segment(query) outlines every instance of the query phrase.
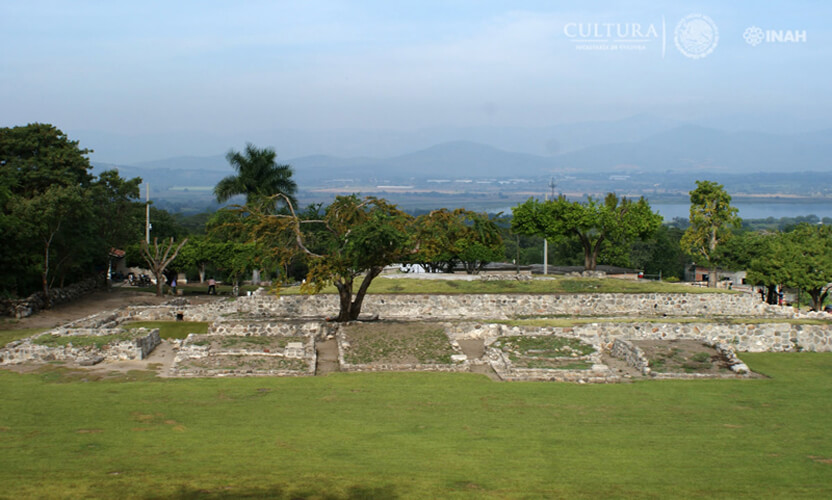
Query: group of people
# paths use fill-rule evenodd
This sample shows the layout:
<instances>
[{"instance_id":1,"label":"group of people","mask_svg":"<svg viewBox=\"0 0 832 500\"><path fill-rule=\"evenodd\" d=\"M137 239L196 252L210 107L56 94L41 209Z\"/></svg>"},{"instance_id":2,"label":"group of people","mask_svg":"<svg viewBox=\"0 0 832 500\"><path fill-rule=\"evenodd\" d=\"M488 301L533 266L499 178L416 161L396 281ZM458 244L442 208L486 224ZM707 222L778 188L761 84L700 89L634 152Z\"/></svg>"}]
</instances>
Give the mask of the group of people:
<instances>
[{"instance_id":1,"label":"group of people","mask_svg":"<svg viewBox=\"0 0 832 500\"><path fill-rule=\"evenodd\" d=\"M177 282L179 274L177 270L173 269L169 269L164 272L165 281L169 287L169 291L171 295L176 295L177 291ZM213 276L207 280L208 288L208 295L217 295L217 282Z\"/></svg>"}]
</instances>

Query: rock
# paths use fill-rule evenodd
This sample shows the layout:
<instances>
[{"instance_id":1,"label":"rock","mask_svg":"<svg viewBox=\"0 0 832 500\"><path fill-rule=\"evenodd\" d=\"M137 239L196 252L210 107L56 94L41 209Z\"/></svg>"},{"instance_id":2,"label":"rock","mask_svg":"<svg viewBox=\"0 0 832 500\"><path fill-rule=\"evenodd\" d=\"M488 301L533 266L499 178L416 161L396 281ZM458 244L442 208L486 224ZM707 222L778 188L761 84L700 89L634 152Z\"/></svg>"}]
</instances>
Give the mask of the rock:
<instances>
[{"instance_id":1,"label":"rock","mask_svg":"<svg viewBox=\"0 0 832 500\"><path fill-rule=\"evenodd\" d=\"M85 359L79 361L79 365L82 366L92 366L100 363L106 359L102 356L93 356L93 357Z\"/></svg>"},{"instance_id":2,"label":"rock","mask_svg":"<svg viewBox=\"0 0 832 500\"><path fill-rule=\"evenodd\" d=\"M742 363L738 363L733 365L732 366L731 364L730 369L736 373L741 374L745 374L749 372L749 369L746 364Z\"/></svg>"}]
</instances>

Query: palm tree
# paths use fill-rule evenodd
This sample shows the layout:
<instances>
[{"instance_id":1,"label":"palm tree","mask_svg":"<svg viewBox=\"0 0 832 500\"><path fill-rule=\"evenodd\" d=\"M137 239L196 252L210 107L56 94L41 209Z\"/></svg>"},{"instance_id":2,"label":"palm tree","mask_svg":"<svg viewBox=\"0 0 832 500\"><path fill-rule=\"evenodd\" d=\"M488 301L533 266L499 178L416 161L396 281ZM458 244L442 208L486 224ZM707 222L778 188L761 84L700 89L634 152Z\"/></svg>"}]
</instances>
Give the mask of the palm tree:
<instances>
[{"instance_id":1,"label":"palm tree","mask_svg":"<svg viewBox=\"0 0 832 500\"><path fill-rule=\"evenodd\" d=\"M291 177L293 172L290 165L281 165L276 163L276 152L271 148L260 149L248 142L243 154L232 149L227 153L226 159L238 174L228 176L219 181L214 190L218 202L223 203L235 195L246 194L246 204L261 203L267 203L267 210L274 210L276 204L275 199L266 200L274 194L285 194L296 206L294 195L297 190L297 185Z\"/></svg>"}]
</instances>

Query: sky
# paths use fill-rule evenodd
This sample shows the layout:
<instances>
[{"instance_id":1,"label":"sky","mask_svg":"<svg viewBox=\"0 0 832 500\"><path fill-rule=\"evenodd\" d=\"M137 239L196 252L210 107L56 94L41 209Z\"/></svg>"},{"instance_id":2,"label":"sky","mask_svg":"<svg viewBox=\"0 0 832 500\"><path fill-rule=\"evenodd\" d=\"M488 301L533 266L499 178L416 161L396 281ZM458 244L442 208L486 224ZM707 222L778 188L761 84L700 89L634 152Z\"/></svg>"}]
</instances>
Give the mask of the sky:
<instances>
[{"instance_id":1,"label":"sky","mask_svg":"<svg viewBox=\"0 0 832 500\"><path fill-rule=\"evenodd\" d=\"M540 127L590 121L618 120L640 114L734 129L752 128L785 133L831 128L832 94L828 91L832 69L832 1L693 1L689 2L621 1L364 1L218 2L210 1L144 2L0 0L0 127L37 122L52 123L72 136L99 143L81 145L108 152L108 142L142 137L146 145L181 140L180 154L208 155L223 152L235 141L289 129L321 134L320 152L326 152L325 130L410 130L463 127ZM766 40L770 31L797 41ZM170 152L146 152L147 159Z\"/></svg>"}]
</instances>

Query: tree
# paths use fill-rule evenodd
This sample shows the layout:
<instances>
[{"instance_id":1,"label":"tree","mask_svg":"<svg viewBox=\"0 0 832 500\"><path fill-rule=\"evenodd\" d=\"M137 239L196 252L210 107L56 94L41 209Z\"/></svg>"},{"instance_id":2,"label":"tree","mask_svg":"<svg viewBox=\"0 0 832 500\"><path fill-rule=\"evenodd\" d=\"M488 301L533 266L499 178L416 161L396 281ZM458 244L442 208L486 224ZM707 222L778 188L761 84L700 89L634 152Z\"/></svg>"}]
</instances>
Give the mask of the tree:
<instances>
[{"instance_id":1,"label":"tree","mask_svg":"<svg viewBox=\"0 0 832 500\"><path fill-rule=\"evenodd\" d=\"M188 242L187 237L176 246L172 237L165 243L159 244L158 237L153 239L153 247L152 252L146 240L142 240L141 246L143 256L156 280L156 295L161 297L163 295L164 277L164 273L168 265L174 260L181 249Z\"/></svg>"},{"instance_id":2,"label":"tree","mask_svg":"<svg viewBox=\"0 0 832 500\"><path fill-rule=\"evenodd\" d=\"M106 267L110 248L136 242L139 234L133 217L139 179L125 181L114 171L104 172L97 178L91 174L89 161L86 156L90 151L81 147L52 125L35 123L20 127L0 128L0 226L3 236L3 250L0 254L0 266L5 276L0 285L0 291L11 294L27 295L40 288L49 302L49 290L55 285L62 286L65 281L85 278Z\"/></svg>"},{"instance_id":3,"label":"tree","mask_svg":"<svg viewBox=\"0 0 832 500\"><path fill-rule=\"evenodd\" d=\"M78 141L72 141L60 130L49 124L32 123L25 126L6 128L0 128L0 177L6 178L16 194L27 198L45 191L54 185L87 187L93 180L90 163L86 155L93 151L79 148Z\"/></svg>"},{"instance_id":4,"label":"tree","mask_svg":"<svg viewBox=\"0 0 832 500\"><path fill-rule=\"evenodd\" d=\"M812 302L811 306L813 311L820 311L832 287L832 226L800 224L794 231L785 234L782 252L786 275L785 284L790 287L804 290L810 295Z\"/></svg>"},{"instance_id":5,"label":"tree","mask_svg":"<svg viewBox=\"0 0 832 500\"><path fill-rule=\"evenodd\" d=\"M42 289L46 307L51 307L50 289L52 288L57 270L69 261L79 243L77 239L83 240L83 234L79 234L78 230L69 232L73 236L68 243L60 241L67 228L77 221L88 217L91 213L90 206L83 200L81 187L53 185L44 191L28 198L18 197L10 204L10 214L22 221L22 234L32 238L39 243L41 259L38 266L40 271Z\"/></svg>"},{"instance_id":6,"label":"tree","mask_svg":"<svg viewBox=\"0 0 832 500\"><path fill-rule=\"evenodd\" d=\"M110 254L110 248L124 248L140 239L142 235L140 229L144 223L144 204L139 201L141 178L135 178L128 180L121 178L116 170L109 170L101 173L91 187L89 195L93 201L98 229L95 234L99 240L99 249L104 252L108 264L107 268L106 283L110 286L111 259Z\"/></svg>"},{"instance_id":7,"label":"tree","mask_svg":"<svg viewBox=\"0 0 832 500\"><path fill-rule=\"evenodd\" d=\"M419 263L432 272L443 270L451 273L457 261L462 262L468 274L476 274L489 262L500 260L504 257L505 250L499 229L494 221L486 214L481 214L463 209L451 211L443 208L418 217L413 224L413 233L414 247L419 249L408 260Z\"/></svg>"},{"instance_id":8,"label":"tree","mask_svg":"<svg viewBox=\"0 0 832 500\"><path fill-rule=\"evenodd\" d=\"M225 158L238 174L225 177L215 186L214 192L218 202L223 203L233 196L242 194L246 194L246 205L251 206L261 203L265 204L265 211L274 211L277 201L283 202L283 198L274 196L278 194L285 196L293 205L297 204L294 196L298 188L292 177L292 168L288 165L280 165L276 163L276 152L271 148L260 149L248 142L244 154L231 149Z\"/></svg>"},{"instance_id":9,"label":"tree","mask_svg":"<svg viewBox=\"0 0 832 500\"><path fill-rule=\"evenodd\" d=\"M645 240L634 241L630 249L627 266L643 270L646 274L659 275L666 279L674 277L680 279L684 277L684 268L688 258L681 249L679 242L683 233L682 229L662 224L651 237Z\"/></svg>"},{"instance_id":10,"label":"tree","mask_svg":"<svg viewBox=\"0 0 832 500\"><path fill-rule=\"evenodd\" d=\"M747 281L755 285L766 287L765 301L770 304L778 304L777 288L790 280L787 271L787 264L788 254L786 250L788 243L782 232L762 232L748 233L738 238L733 238L721 247L728 247L728 249L720 248L735 263L747 269ZM738 252L740 257L735 257ZM738 249L730 252L734 248Z\"/></svg>"},{"instance_id":11,"label":"tree","mask_svg":"<svg viewBox=\"0 0 832 500\"><path fill-rule=\"evenodd\" d=\"M715 269L718 264L718 255L716 251L719 244L731 237L730 227L740 227L741 219L736 215L739 210L731 205L731 196L724 190L723 186L713 181L696 181L697 188L690 192L691 205L690 210L690 226L685 232L681 241L682 247L695 258L702 259L711 270L709 274L709 286L716 286L717 278Z\"/></svg>"},{"instance_id":12,"label":"tree","mask_svg":"<svg viewBox=\"0 0 832 500\"><path fill-rule=\"evenodd\" d=\"M584 251L584 266L586 270L595 270L600 252L604 243L609 242L615 245L625 245L637 238L645 238L652 234L661 225L662 217L652 211L648 203L643 197L634 202L626 198L619 199L614 193L609 193L603 201L588 198L586 203L568 201L564 196L542 202L535 199L530 199L513 209L512 230L520 234L535 235L554 240L573 237L578 239Z\"/></svg>"},{"instance_id":13,"label":"tree","mask_svg":"<svg viewBox=\"0 0 832 500\"><path fill-rule=\"evenodd\" d=\"M279 258L285 262L299 252L307 256L310 268L304 289L315 294L328 284L334 285L339 295L339 313L336 320L340 322L356 320L360 313L365 295L371 283L387 265L400 261L410 252L408 227L413 218L385 200L372 197L360 199L355 195L339 196L328 206L321 219L302 219L295 212L291 200L281 194L286 204L290 214L269 214L254 208L250 210L254 221L252 233L257 243L283 247L289 235L293 241L290 252L281 252ZM363 279L358 289L354 292L355 279L363 274Z\"/></svg>"}]
</instances>

